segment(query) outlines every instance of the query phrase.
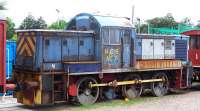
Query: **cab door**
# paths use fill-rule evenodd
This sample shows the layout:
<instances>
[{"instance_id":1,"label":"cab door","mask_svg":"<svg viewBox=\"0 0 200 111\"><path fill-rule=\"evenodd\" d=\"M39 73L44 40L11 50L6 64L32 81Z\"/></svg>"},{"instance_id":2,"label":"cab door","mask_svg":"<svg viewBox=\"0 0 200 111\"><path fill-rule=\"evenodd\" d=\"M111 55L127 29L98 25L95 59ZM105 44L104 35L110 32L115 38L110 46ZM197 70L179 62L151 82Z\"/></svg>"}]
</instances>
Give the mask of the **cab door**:
<instances>
[{"instance_id":1,"label":"cab door","mask_svg":"<svg viewBox=\"0 0 200 111\"><path fill-rule=\"evenodd\" d=\"M130 31L126 30L122 32L122 55L121 53L122 57L122 67L130 67L131 57L131 37L130 39L131 35L130 37Z\"/></svg>"},{"instance_id":2,"label":"cab door","mask_svg":"<svg viewBox=\"0 0 200 111\"><path fill-rule=\"evenodd\" d=\"M94 56L94 41L92 37L80 37L79 40L79 60L84 61L88 61L93 60Z\"/></svg>"},{"instance_id":3,"label":"cab door","mask_svg":"<svg viewBox=\"0 0 200 111\"><path fill-rule=\"evenodd\" d=\"M64 38L62 42L62 47L63 45L62 52L62 57L63 61L78 61L78 37L66 37L68 38Z\"/></svg>"}]
</instances>

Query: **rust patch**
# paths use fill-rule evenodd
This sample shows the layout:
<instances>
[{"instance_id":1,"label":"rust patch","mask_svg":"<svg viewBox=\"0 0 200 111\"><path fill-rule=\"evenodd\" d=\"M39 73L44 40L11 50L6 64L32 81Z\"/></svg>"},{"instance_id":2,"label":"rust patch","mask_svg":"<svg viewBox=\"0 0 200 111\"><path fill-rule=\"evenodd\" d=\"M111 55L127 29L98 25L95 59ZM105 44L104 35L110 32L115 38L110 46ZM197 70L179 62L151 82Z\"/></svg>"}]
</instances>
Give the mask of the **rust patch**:
<instances>
[{"instance_id":1,"label":"rust patch","mask_svg":"<svg viewBox=\"0 0 200 111\"><path fill-rule=\"evenodd\" d=\"M136 65L136 69L156 69L171 68L178 68L182 67L181 61L177 60L141 60L137 61Z\"/></svg>"}]
</instances>

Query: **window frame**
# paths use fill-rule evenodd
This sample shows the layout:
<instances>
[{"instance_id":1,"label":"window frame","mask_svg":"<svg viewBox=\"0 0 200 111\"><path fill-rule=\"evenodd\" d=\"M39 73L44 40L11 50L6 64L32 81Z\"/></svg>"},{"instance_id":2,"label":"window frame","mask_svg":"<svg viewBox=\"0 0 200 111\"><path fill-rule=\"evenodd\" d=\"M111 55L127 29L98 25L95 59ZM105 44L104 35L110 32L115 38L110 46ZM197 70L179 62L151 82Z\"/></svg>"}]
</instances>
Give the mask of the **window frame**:
<instances>
[{"instance_id":1,"label":"window frame","mask_svg":"<svg viewBox=\"0 0 200 111\"><path fill-rule=\"evenodd\" d=\"M101 31L102 37L102 41L103 45L120 45L121 43L121 34L122 30L118 28L105 28ZM111 41L114 40L115 40L115 42ZM116 33L118 30L118 34ZM107 35L105 35L106 32ZM104 38L108 37L107 38L107 39Z\"/></svg>"}]
</instances>

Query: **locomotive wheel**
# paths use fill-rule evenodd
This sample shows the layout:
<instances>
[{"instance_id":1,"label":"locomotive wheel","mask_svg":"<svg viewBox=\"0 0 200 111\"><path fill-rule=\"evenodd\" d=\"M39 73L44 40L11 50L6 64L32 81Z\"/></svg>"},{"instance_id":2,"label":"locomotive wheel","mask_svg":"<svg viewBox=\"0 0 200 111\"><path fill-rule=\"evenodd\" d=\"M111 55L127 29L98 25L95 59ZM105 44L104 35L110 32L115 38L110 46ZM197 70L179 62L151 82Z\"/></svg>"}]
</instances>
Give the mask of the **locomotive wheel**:
<instances>
[{"instance_id":1,"label":"locomotive wheel","mask_svg":"<svg viewBox=\"0 0 200 111\"><path fill-rule=\"evenodd\" d=\"M162 82L155 82L151 83L151 87L152 93L153 95L159 97L160 96L164 96L168 91L169 82L168 79L167 75L164 73L158 73L154 75L153 78L154 79L161 79L161 78L165 80Z\"/></svg>"},{"instance_id":2,"label":"locomotive wheel","mask_svg":"<svg viewBox=\"0 0 200 111\"><path fill-rule=\"evenodd\" d=\"M142 92L142 84L133 84L131 85L126 85L122 86L122 90L123 96L124 96L130 99L133 99L140 96ZM138 75L129 75L123 80L141 80L141 77Z\"/></svg>"},{"instance_id":3,"label":"locomotive wheel","mask_svg":"<svg viewBox=\"0 0 200 111\"><path fill-rule=\"evenodd\" d=\"M80 78L82 79L78 80L77 85L77 102L83 105L86 105L95 103L98 98L99 94L99 87L95 87L91 88L89 87L89 83L97 84L97 82L94 78L90 77L83 77L85 78Z\"/></svg>"}]
</instances>

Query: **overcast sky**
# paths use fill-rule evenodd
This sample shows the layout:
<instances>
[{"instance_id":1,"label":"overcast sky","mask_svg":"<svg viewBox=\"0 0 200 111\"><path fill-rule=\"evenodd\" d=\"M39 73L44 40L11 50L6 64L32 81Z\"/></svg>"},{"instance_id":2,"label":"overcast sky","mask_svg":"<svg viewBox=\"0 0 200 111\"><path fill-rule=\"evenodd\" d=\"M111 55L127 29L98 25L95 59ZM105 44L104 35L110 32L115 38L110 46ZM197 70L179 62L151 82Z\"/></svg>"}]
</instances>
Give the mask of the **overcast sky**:
<instances>
[{"instance_id":1,"label":"overcast sky","mask_svg":"<svg viewBox=\"0 0 200 111\"><path fill-rule=\"evenodd\" d=\"M200 13L199 15L200 7L200 0L0 0L1 1L5 1L7 2L7 6L6 6L8 10L5 13L6 16L11 17L16 24L18 26L22 21L28 14L31 14L37 18L37 17L42 16L48 24L52 23L58 19L64 19L67 21L71 19L74 16L79 13L85 12L94 13L99 12L104 15L106 14L110 14L116 16L131 17L132 13L132 6L134 5L135 7L134 16L141 18L144 22L144 20L149 19L156 17L160 17L164 16L168 13L172 13L172 14L177 21L181 21L182 19L186 17L190 17L193 23L196 23L198 19L199 21L200 19ZM58 14L56 11L57 8L60 12Z\"/></svg>"}]
</instances>

